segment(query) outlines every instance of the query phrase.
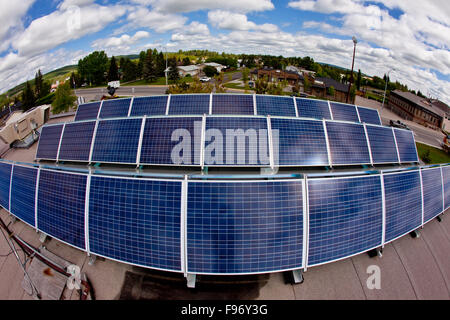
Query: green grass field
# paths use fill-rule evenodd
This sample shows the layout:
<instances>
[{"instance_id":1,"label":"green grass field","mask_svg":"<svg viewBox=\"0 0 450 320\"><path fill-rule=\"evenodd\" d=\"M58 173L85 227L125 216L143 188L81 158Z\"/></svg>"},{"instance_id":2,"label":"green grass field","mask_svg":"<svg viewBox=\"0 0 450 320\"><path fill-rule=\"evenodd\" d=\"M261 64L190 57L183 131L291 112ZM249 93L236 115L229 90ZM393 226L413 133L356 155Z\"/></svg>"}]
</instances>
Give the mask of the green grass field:
<instances>
[{"instance_id":1,"label":"green grass field","mask_svg":"<svg viewBox=\"0 0 450 320\"><path fill-rule=\"evenodd\" d=\"M435 164L450 163L450 155L444 151L440 149L436 148L420 143L416 143L418 154L420 159L426 163L429 164Z\"/></svg>"}]
</instances>

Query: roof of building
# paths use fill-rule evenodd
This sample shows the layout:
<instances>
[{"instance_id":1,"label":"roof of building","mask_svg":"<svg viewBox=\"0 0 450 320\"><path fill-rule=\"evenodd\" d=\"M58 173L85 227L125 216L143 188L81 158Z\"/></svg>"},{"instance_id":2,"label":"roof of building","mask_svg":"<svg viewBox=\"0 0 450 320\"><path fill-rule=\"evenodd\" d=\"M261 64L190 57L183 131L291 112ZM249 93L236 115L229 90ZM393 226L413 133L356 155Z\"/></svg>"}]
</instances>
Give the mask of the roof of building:
<instances>
[{"instance_id":1,"label":"roof of building","mask_svg":"<svg viewBox=\"0 0 450 320\"><path fill-rule=\"evenodd\" d=\"M206 62L208 63L204 63L203 65L208 66L217 67L215 68L219 67L224 68L225 66L218 63L212 62Z\"/></svg>"},{"instance_id":2,"label":"roof of building","mask_svg":"<svg viewBox=\"0 0 450 320\"><path fill-rule=\"evenodd\" d=\"M449 113L450 111L450 107L448 105L441 101L437 99L432 99L431 101L432 105L438 108L447 113Z\"/></svg>"},{"instance_id":3,"label":"roof of building","mask_svg":"<svg viewBox=\"0 0 450 320\"><path fill-rule=\"evenodd\" d=\"M198 66L194 65L190 65L186 66L178 66L178 68L185 72L198 71L200 68Z\"/></svg>"},{"instance_id":4,"label":"roof of building","mask_svg":"<svg viewBox=\"0 0 450 320\"><path fill-rule=\"evenodd\" d=\"M432 104L425 98L420 97L410 92L405 92L398 90L394 90L391 94L393 93L427 110L439 116L443 117L445 114L445 112L436 106Z\"/></svg>"},{"instance_id":5,"label":"roof of building","mask_svg":"<svg viewBox=\"0 0 450 320\"><path fill-rule=\"evenodd\" d=\"M346 84L341 83L333 79L329 78L326 78L319 77L315 78L315 81L319 81L324 83L325 87L328 88L333 87L335 90L343 92L347 92L348 90L348 85Z\"/></svg>"}]
</instances>

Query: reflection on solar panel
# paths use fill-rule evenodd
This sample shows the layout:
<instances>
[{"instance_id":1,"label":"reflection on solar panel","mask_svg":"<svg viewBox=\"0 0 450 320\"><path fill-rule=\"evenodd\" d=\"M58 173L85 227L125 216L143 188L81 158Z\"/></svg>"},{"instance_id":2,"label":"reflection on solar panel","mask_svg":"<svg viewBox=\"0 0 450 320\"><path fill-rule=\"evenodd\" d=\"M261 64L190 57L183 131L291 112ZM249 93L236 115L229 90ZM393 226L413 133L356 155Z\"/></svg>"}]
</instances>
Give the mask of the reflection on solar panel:
<instances>
[{"instance_id":1,"label":"reflection on solar panel","mask_svg":"<svg viewBox=\"0 0 450 320\"><path fill-rule=\"evenodd\" d=\"M122 99L104 100L100 113L99 118L102 119L110 118L127 117L128 115L131 99L129 98L127 99Z\"/></svg>"},{"instance_id":2,"label":"reflection on solar panel","mask_svg":"<svg viewBox=\"0 0 450 320\"><path fill-rule=\"evenodd\" d=\"M208 117L206 120L206 129L205 164L210 166L225 165L236 166L259 165L270 165L267 125L267 120L264 118L246 118L224 117ZM215 130L220 131L221 138L213 134Z\"/></svg>"},{"instance_id":3,"label":"reflection on solar panel","mask_svg":"<svg viewBox=\"0 0 450 320\"><path fill-rule=\"evenodd\" d=\"M114 120L100 121L98 125L94 147L93 149L92 162L126 163L131 164L136 163L136 160L142 123L142 119L123 119L121 120Z\"/></svg>"},{"instance_id":4,"label":"reflection on solar panel","mask_svg":"<svg viewBox=\"0 0 450 320\"><path fill-rule=\"evenodd\" d=\"M45 170L41 170L40 174L38 196L38 228L43 232L62 241L79 248L85 249L85 232L84 227L86 182L87 178L83 175L64 173Z\"/></svg>"},{"instance_id":5,"label":"reflection on solar panel","mask_svg":"<svg viewBox=\"0 0 450 320\"><path fill-rule=\"evenodd\" d=\"M181 240L180 236L181 192L181 182L173 181L160 181L99 177L92 177L91 182L89 210L89 243L91 252L125 262L159 269L181 271Z\"/></svg>"},{"instance_id":6,"label":"reflection on solar panel","mask_svg":"<svg viewBox=\"0 0 450 320\"><path fill-rule=\"evenodd\" d=\"M42 127L42 130L40 135L38 147L36 155L36 159L57 160L58 150L60 140L63 128L63 125L53 125L51 126L46 126Z\"/></svg>"},{"instance_id":7,"label":"reflection on solar panel","mask_svg":"<svg viewBox=\"0 0 450 320\"><path fill-rule=\"evenodd\" d=\"M340 103L330 102L330 104L332 111L333 116L333 120L338 120L355 122L359 122L359 119L357 111L355 106L354 105L344 104Z\"/></svg>"},{"instance_id":8,"label":"reflection on solar panel","mask_svg":"<svg viewBox=\"0 0 450 320\"><path fill-rule=\"evenodd\" d=\"M212 114L220 114L225 115L229 114L242 115L254 115L253 95L232 95L234 94L224 95L220 94L218 95L213 95L212 110Z\"/></svg>"},{"instance_id":9,"label":"reflection on solar panel","mask_svg":"<svg viewBox=\"0 0 450 320\"><path fill-rule=\"evenodd\" d=\"M443 208L443 200L442 185L441 172L440 168L429 169L421 170L423 186L424 210L424 223L434 218L444 211Z\"/></svg>"},{"instance_id":10,"label":"reflection on solar panel","mask_svg":"<svg viewBox=\"0 0 450 320\"><path fill-rule=\"evenodd\" d=\"M91 122L71 123L66 124L64 131L59 153L59 160L76 161L84 161L88 162L90 153L91 145L92 140L96 123L95 120Z\"/></svg>"},{"instance_id":11,"label":"reflection on solar panel","mask_svg":"<svg viewBox=\"0 0 450 320\"><path fill-rule=\"evenodd\" d=\"M394 131L398 147L400 159L401 163L408 162L418 162L418 157L414 137L412 131L394 128Z\"/></svg>"},{"instance_id":12,"label":"reflection on solar panel","mask_svg":"<svg viewBox=\"0 0 450 320\"><path fill-rule=\"evenodd\" d=\"M155 115L165 115L166 113L168 96L157 96L153 97L146 97L134 98L131 112L131 116L142 116L146 115L150 116Z\"/></svg>"},{"instance_id":13,"label":"reflection on solar panel","mask_svg":"<svg viewBox=\"0 0 450 320\"><path fill-rule=\"evenodd\" d=\"M288 97L270 96L266 96L256 95L257 114L265 116L267 115L278 116L285 116L296 117L296 112L294 103L293 98Z\"/></svg>"},{"instance_id":14,"label":"reflection on solar panel","mask_svg":"<svg viewBox=\"0 0 450 320\"><path fill-rule=\"evenodd\" d=\"M381 245L382 239L382 194L380 177L375 175L370 177L327 179L314 179L308 180L309 203L309 252L308 265L316 265L332 261L366 251Z\"/></svg>"},{"instance_id":15,"label":"reflection on solar panel","mask_svg":"<svg viewBox=\"0 0 450 320\"><path fill-rule=\"evenodd\" d=\"M170 165L174 164L193 165L200 165L200 155L202 122L202 118L198 117L186 118L147 118L145 127L142 144L140 164L150 164ZM185 148L178 150L174 147L178 146L185 146Z\"/></svg>"},{"instance_id":16,"label":"reflection on solar panel","mask_svg":"<svg viewBox=\"0 0 450 320\"><path fill-rule=\"evenodd\" d=\"M278 153L274 144L274 157L276 165L312 166L329 165L326 141L324 129L322 121L272 118L271 121L272 135L275 130L279 131L279 149Z\"/></svg>"},{"instance_id":17,"label":"reflection on solar panel","mask_svg":"<svg viewBox=\"0 0 450 320\"><path fill-rule=\"evenodd\" d=\"M367 164L370 164L370 157L363 125L333 122L326 122L332 162L333 165Z\"/></svg>"},{"instance_id":18,"label":"reflection on solar panel","mask_svg":"<svg viewBox=\"0 0 450 320\"><path fill-rule=\"evenodd\" d=\"M209 114L210 95L172 95L171 97L169 111L169 115L198 115Z\"/></svg>"},{"instance_id":19,"label":"reflection on solar panel","mask_svg":"<svg viewBox=\"0 0 450 320\"><path fill-rule=\"evenodd\" d=\"M443 179L444 183L444 202L445 206L444 209L446 210L449 206L450 208L450 166L447 166L442 168Z\"/></svg>"},{"instance_id":20,"label":"reflection on solar panel","mask_svg":"<svg viewBox=\"0 0 450 320\"><path fill-rule=\"evenodd\" d=\"M385 241L388 242L394 240L399 237L418 228L422 222L422 212L421 189L419 171L390 174L384 175L386 218L386 230Z\"/></svg>"},{"instance_id":21,"label":"reflection on solar panel","mask_svg":"<svg viewBox=\"0 0 450 320\"><path fill-rule=\"evenodd\" d=\"M37 174L38 170L34 168L21 167L16 165L14 168L11 190L11 213L15 215L18 218L32 226L35 227L35 207L36 185Z\"/></svg>"},{"instance_id":22,"label":"reflection on solar panel","mask_svg":"<svg viewBox=\"0 0 450 320\"><path fill-rule=\"evenodd\" d=\"M12 169L12 165L5 163L0 163L0 205L4 208L9 211L9 205L10 185L11 175Z\"/></svg>"},{"instance_id":23,"label":"reflection on solar panel","mask_svg":"<svg viewBox=\"0 0 450 320\"><path fill-rule=\"evenodd\" d=\"M371 149L374 164L393 163L399 163L397 151L392 128L388 127L383 127L373 126L367 125L366 127Z\"/></svg>"},{"instance_id":24,"label":"reflection on solar panel","mask_svg":"<svg viewBox=\"0 0 450 320\"><path fill-rule=\"evenodd\" d=\"M331 118L330 109L327 101L296 98L296 102L297 106L298 114L299 117L319 119L321 120L323 119L330 120Z\"/></svg>"},{"instance_id":25,"label":"reflection on solar panel","mask_svg":"<svg viewBox=\"0 0 450 320\"><path fill-rule=\"evenodd\" d=\"M97 118L101 102L93 102L95 103L90 103L79 105L75 118L75 121L90 120L96 120Z\"/></svg>"},{"instance_id":26,"label":"reflection on solar panel","mask_svg":"<svg viewBox=\"0 0 450 320\"><path fill-rule=\"evenodd\" d=\"M359 107L357 107L360 118L360 122L371 124L380 125L382 125L378 112L376 109L371 109Z\"/></svg>"},{"instance_id":27,"label":"reflection on solar panel","mask_svg":"<svg viewBox=\"0 0 450 320\"><path fill-rule=\"evenodd\" d=\"M198 273L231 274L265 272L302 268L303 234L303 206L302 181L291 181L287 182L258 182L236 183L188 182L187 227L187 272Z\"/></svg>"}]
</instances>

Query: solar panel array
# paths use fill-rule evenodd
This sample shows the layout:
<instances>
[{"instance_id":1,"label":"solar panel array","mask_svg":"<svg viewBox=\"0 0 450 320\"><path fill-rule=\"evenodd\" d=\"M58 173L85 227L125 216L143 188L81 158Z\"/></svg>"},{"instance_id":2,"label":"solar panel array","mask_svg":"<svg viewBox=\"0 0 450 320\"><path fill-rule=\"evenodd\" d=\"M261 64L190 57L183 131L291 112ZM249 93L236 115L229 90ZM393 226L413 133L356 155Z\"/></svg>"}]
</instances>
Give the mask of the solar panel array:
<instances>
[{"instance_id":1,"label":"solar panel array","mask_svg":"<svg viewBox=\"0 0 450 320\"><path fill-rule=\"evenodd\" d=\"M358 176L334 177L311 177L307 179L240 181L226 181L196 180L194 176L183 180L177 177L163 179L110 176L41 168L31 165L0 162L0 205L17 217L40 231L81 250L134 265L170 271L203 274L241 274L271 272L305 268L346 258L383 245L416 229L444 211L443 203L449 195L446 186L449 180L450 166L435 167Z\"/></svg>"},{"instance_id":2,"label":"solar panel array","mask_svg":"<svg viewBox=\"0 0 450 320\"><path fill-rule=\"evenodd\" d=\"M380 126L336 121L278 117L248 116L191 116L136 117L80 122L45 126L42 131L41 139L36 155L36 159L68 161L146 165L221 166L250 166L254 167L269 166L328 166L363 165L418 162L418 158L413 134L409 131Z\"/></svg>"},{"instance_id":3,"label":"solar panel array","mask_svg":"<svg viewBox=\"0 0 450 320\"><path fill-rule=\"evenodd\" d=\"M83 104L78 107L75 121L104 119L131 116L195 115L253 115L295 117L356 122L381 125L381 120L377 110L352 105L321 100L281 96L237 94L189 94L187 95L175 95L128 98Z\"/></svg>"}]
</instances>

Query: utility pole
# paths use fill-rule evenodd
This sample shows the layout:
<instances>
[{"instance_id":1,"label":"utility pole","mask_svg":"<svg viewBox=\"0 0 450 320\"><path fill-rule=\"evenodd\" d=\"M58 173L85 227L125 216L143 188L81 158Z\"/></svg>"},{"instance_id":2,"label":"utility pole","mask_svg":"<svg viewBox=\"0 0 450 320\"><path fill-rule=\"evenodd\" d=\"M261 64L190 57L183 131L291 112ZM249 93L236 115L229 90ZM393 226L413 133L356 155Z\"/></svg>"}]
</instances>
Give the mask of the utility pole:
<instances>
[{"instance_id":1,"label":"utility pole","mask_svg":"<svg viewBox=\"0 0 450 320\"><path fill-rule=\"evenodd\" d=\"M355 58L356 48L357 40L355 36L352 37L352 38L354 45L353 57L352 61L352 65L350 78L350 82L346 98L346 103L350 102L349 101L349 97L353 80L354 62Z\"/></svg>"}]
</instances>

